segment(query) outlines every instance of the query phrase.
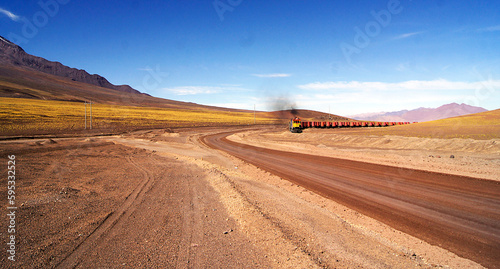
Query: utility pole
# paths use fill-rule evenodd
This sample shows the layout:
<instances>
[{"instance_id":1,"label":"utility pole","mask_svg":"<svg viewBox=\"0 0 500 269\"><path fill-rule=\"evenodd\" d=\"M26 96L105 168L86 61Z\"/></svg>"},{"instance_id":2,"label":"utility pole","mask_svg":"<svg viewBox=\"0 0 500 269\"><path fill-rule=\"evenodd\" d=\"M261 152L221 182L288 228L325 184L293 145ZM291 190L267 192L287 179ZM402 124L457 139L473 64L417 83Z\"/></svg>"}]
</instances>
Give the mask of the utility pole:
<instances>
[{"instance_id":1,"label":"utility pole","mask_svg":"<svg viewBox=\"0 0 500 269\"><path fill-rule=\"evenodd\" d=\"M254 126L256 123L256 108L254 103Z\"/></svg>"},{"instance_id":2,"label":"utility pole","mask_svg":"<svg viewBox=\"0 0 500 269\"><path fill-rule=\"evenodd\" d=\"M87 104L89 104L90 120L89 125L90 123L90 129L92 129L92 101L84 101L85 111L85 117L84 115L85 121L85 129L87 129Z\"/></svg>"},{"instance_id":3,"label":"utility pole","mask_svg":"<svg viewBox=\"0 0 500 269\"><path fill-rule=\"evenodd\" d=\"M90 129L92 129L92 101L90 101Z\"/></svg>"},{"instance_id":4,"label":"utility pole","mask_svg":"<svg viewBox=\"0 0 500 269\"><path fill-rule=\"evenodd\" d=\"M85 100L85 129L87 129L87 103Z\"/></svg>"}]
</instances>

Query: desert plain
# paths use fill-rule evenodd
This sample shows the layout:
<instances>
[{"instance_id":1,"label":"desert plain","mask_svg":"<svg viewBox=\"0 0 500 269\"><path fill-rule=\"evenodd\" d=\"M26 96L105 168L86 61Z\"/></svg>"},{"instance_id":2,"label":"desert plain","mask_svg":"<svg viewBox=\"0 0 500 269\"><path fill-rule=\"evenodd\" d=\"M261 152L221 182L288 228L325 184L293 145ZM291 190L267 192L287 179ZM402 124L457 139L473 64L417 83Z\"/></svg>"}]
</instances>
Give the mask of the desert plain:
<instances>
[{"instance_id":1,"label":"desert plain","mask_svg":"<svg viewBox=\"0 0 500 269\"><path fill-rule=\"evenodd\" d=\"M28 139L5 139L0 142L1 156L16 155L17 250L15 263L7 262L7 256L2 254L2 267L41 268L139 268L455 268L496 268L500 263L498 225L493 224L489 231L493 237L487 244L487 254L456 251L456 247L418 236L394 226L392 222L365 214L300 183L209 145L206 137L227 132L226 139L233 142L292 154L297 153L392 167L406 171L427 171L485 182L492 186L493 197L488 198L493 205L498 206L498 190L500 182L500 139L494 135L485 139L447 137L446 128L430 137L408 131L408 135L401 135L399 127L382 129L371 128L365 135L357 129L307 129L301 134L290 133L285 125L250 125L245 126L161 128L138 130L112 135L89 134L83 137L59 136L40 136ZM500 217L494 207L487 217L498 224ZM7 166L3 166L1 174L7 174ZM2 190L2 198L7 197L6 190ZM3 239L7 230L1 229Z\"/></svg>"}]
</instances>

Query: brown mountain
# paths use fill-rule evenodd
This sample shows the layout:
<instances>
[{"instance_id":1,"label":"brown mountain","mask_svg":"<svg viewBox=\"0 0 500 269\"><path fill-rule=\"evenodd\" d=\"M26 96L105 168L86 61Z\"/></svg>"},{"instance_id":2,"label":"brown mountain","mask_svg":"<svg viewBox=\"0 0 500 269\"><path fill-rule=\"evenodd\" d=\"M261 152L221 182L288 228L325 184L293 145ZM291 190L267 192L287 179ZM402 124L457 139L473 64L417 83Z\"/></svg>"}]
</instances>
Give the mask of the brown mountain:
<instances>
[{"instance_id":1,"label":"brown mountain","mask_svg":"<svg viewBox=\"0 0 500 269\"><path fill-rule=\"evenodd\" d=\"M0 36L0 97L27 98L49 100L74 101L78 102L91 101L99 103L118 105L141 106L182 109L202 109L230 111L241 111L241 110L221 108L159 98L154 97L136 90L127 85L114 85L100 75L92 75L84 70L68 67L58 62L53 62L27 53L19 46Z\"/></svg>"},{"instance_id":2,"label":"brown mountain","mask_svg":"<svg viewBox=\"0 0 500 269\"><path fill-rule=\"evenodd\" d=\"M69 67L57 62L49 61L43 58L31 55L27 53L19 46L0 36L0 64L10 64L18 67L29 68L33 70L57 76L68 78L72 80L90 84L101 87L125 92L132 93L140 93L140 92L127 85L114 85L102 76L94 74L90 74L84 70Z\"/></svg>"},{"instance_id":3,"label":"brown mountain","mask_svg":"<svg viewBox=\"0 0 500 269\"><path fill-rule=\"evenodd\" d=\"M377 121L398 121L421 122L430 121L465 115L488 111L484 108L472 106L464 104L451 103L435 108L420 108L412 110L406 110L391 112L383 112L367 114L354 115L350 117L360 120Z\"/></svg>"},{"instance_id":4,"label":"brown mountain","mask_svg":"<svg viewBox=\"0 0 500 269\"><path fill-rule=\"evenodd\" d=\"M154 97L136 90L127 85L116 86L112 84L102 76L90 74L84 70L68 67L58 62L53 62L27 53L19 46L0 36L0 97L26 98L48 100L72 101L77 102L91 101L98 103L117 105L152 107L175 109L208 110L239 112L254 112L252 111L209 106ZM293 112L279 112L260 113L260 116L267 117L288 119L293 117ZM300 116L307 118L325 118L325 113L307 110L300 110Z\"/></svg>"}]
</instances>

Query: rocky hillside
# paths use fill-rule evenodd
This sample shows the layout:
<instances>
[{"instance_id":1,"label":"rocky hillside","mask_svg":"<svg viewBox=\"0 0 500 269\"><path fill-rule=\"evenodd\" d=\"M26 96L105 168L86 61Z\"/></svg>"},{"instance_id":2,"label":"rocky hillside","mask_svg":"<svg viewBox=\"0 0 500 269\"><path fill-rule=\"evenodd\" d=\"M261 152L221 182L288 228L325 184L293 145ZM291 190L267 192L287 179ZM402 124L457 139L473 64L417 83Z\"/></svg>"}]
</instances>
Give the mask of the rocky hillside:
<instances>
[{"instance_id":1,"label":"rocky hillside","mask_svg":"<svg viewBox=\"0 0 500 269\"><path fill-rule=\"evenodd\" d=\"M140 94L140 92L127 85L114 85L105 78L99 75L94 74L90 74L84 70L69 67L57 62L49 61L43 58L31 55L27 53L19 46L0 36L0 64L8 64L20 67L32 69L41 72L70 79L74 81L82 82L101 87L129 93L135 93Z\"/></svg>"}]
</instances>

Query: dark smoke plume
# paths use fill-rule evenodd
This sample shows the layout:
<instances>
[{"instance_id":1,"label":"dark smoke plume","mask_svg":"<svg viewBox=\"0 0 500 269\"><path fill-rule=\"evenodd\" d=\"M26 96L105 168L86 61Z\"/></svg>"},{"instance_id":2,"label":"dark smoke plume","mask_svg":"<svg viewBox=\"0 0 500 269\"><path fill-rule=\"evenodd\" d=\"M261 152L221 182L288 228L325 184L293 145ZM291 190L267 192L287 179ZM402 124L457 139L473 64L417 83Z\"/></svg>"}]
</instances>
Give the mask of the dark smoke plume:
<instances>
[{"instance_id":1,"label":"dark smoke plume","mask_svg":"<svg viewBox=\"0 0 500 269\"><path fill-rule=\"evenodd\" d=\"M279 118L286 118L298 116L299 112L296 108L296 103L292 101L288 95L284 94L283 95L271 97L269 99L269 109L275 112Z\"/></svg>"}]
</instances>

